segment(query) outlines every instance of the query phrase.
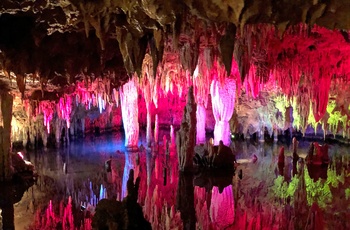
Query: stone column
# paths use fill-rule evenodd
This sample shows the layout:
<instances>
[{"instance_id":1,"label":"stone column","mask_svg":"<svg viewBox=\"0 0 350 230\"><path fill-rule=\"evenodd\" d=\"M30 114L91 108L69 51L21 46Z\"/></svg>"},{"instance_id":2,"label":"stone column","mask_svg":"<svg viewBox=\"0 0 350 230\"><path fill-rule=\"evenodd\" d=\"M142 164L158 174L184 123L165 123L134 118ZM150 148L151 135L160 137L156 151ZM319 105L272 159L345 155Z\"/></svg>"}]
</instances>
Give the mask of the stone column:
<instances>
[{"instance_id":1,"label":"stone column","mask_svg":"<svg viewBox=\"0 0 350 230\"><path fill-rule=\"evenodd\" d=\"M2 125L0 122L0 181L5 181L11 180L12 175L11 164L12 166L11 151L11 124L12 116L13 96L6 92L3 92L0 94L1 98L1 114L0 119L2 119Z\"/></svg>"},{"instance_id":2,"label":"stone column","mask_svg":"<svg viewBox=\"0 0 350 230\"><path fill-rule=\"evenodd\" d=\"M190 171L193 167L194 148L195 144L196 130L196 104L194 98L193 91L193 87L190 87L188 94L187 101L184 111L184 113L180 129L176 134L176 145L178 157L179 167L180 171Z\"/></svg>"},{"instance_id":3,"label":"stone column","mask_svg":"<svg viewBox=\"0 0 350 230\"><path fill-rule=\"evenodd\" d=\"M222 84L217 80L212 81L210 90L212 103L213 113L216 122L214 129L214 145L218 145L220 140L223 140L224 145L229 146L230 144L230 130L229 121L231 118L233 113L235 101L236 91L236 83L234 79L225 78L225 82Z\"/></svg>"},{"instance_id":4,"label":"stone column","mask_svg":"<svg viewBox=\"0 0 350 230\"><path fill-rule=\"evenodd\" d=\"M123 124L125 135L125 146L129 149L137 149L138 145L139 132L138 111L138 92L137 87L134 81L135 80L131 80L121 87L120 92L121 105Z\"/></svg>"}]
</instances>

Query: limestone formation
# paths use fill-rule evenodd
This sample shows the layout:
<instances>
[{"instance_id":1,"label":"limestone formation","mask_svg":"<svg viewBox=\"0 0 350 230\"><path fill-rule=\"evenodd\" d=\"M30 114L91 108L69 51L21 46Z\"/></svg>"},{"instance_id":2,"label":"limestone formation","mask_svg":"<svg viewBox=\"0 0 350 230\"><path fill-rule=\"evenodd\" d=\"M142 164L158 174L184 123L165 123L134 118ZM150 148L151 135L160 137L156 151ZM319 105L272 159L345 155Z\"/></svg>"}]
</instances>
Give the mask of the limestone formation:
<instances>
[{"instance_id":1,"label":"limestone formation","mask_svg":"<svg viewBox=\"0 0 350 230\"><path fill-rule=\"evenodd\" d=\"M180 171L186 171L191 170L193 166L194 148L196 140L196 104L194 98L193 91L193 87L190 87L188 92L187 99L187 103L184 109L183 119L181 124L180 129L176 134L176 143L177 151L179 166Z\"/></svg>"}]
</instances>

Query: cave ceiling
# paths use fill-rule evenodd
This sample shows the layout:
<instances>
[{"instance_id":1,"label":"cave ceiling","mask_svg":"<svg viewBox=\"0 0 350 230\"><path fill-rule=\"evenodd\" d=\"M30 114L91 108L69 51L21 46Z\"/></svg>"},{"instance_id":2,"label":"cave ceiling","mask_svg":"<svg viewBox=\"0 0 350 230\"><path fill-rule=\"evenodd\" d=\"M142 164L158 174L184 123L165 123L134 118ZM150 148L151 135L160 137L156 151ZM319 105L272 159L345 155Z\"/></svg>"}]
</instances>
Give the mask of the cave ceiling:
<instances>
[{"instance_id":1,"label":"cave ceiling","mask_svg":"<svg viewBox=\"0 0 350 230\"><path fill-rule=\"evenodd\" d=\"M31 81L33 89L39 88L43 91L53 89L57 92L79 80L84 76L96 76L109 78L113 87L118 87L128 80L131 74L136 73L140 75L145 54L151 54L153 65L153 73L157 72L158 65L171 67L169 63L178 61L184 69L193 74L201 54L206 52L212 59L205 57L209 68L217 57L229 74L232 67L232 58L237 63L241 80L245 80L249 71L250 65L254 64L258 70L258 80L264 83L269 76L268 72L278 69L288 69L295 58L300 62L298 69L317 61L321 72L329 74L333 77L348 78L348 55L350 38L348 32L350 28L350 2L346 0L293 0L269 1L237 0L233 1L217 0L184 0L178 1L156 0L140 0L136 1L122 0L0 0L0 63L3 75L0 86L3 90L14 85L6 86L7 79L16 81L16 88L21 92L23 97L44 97L44 93L36 95L34 91L27 93ZM294 88L285 89L288 95Z\"/></svg>"}]
</instances>

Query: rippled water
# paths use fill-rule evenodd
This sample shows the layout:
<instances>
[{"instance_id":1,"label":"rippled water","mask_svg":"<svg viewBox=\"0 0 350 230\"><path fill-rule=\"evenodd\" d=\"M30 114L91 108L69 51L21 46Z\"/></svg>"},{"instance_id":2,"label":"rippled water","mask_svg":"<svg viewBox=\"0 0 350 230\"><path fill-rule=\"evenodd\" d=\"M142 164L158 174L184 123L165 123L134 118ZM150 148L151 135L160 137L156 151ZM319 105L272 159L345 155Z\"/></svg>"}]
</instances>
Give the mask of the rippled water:
<instances>
[{"instance_id":1,"label":"rippled water","mask_svg":"<svg viewBox=\"0 0 350 230\"><path fill-rule=\"evenodd\" d=\"M34 164L39 174L38 182L25 193L21 201L14 205L14 222L17 229L91 229L91 216L98 201L103 198L122 199L127 195L126 184L130 169L134 169L136 177L141 177L138 201L142 207L144 215L154 229L308 229L317 227L319 220L323 220L326 229L350 229L349 219L350 215L350 176L348 164L348 147L331 145L329 151L334 160L334 164L308 168L302 163L293 166L291 158L291 146L285 146L286 165L282 171L277 168L277 157L280 145L239 142L235 142L236 157L239 163L235 174L223 172L211 172L200 170L186 175L178 172L177 157L173 149L167 158L162 142L152 151L144 149L138 152L126 152L122 133L97 137L87 137L73 142L68 146L57 149L51 149L25 153L26 158ZM309 143L300 142L299 156L305 157ZM111 173L106 173L104 164L112 156ZM250 159L255 154L259 160L253 164ZM140 139L140 144L145 143L145 136Z\"/></svg>"}]
</instances>

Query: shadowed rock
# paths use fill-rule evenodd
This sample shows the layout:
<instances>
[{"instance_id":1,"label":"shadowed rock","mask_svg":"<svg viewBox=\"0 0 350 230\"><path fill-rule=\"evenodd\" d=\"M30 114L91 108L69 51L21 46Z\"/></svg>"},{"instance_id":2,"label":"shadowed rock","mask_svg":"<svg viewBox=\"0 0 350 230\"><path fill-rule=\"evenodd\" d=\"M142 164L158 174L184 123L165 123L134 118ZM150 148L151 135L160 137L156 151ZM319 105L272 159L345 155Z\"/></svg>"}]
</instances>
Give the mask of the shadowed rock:
<instances>
[{"instance_id":1,"label":"shadowed rock","mask_svg":"<svg viewBox=\"0 0 350 230\"><path fill-rule=\"evenodd\" d=\"M97 204L96 208L96 212L94 216L92 221L92 225L93 229L104 230L127 229L146 229L144 230L152 229L150 223L145 219L143 215L141 206L137 202L140 179L139 176L134 184L134 172L131 168L129 175L129 178L127 182L127 186L128 194L122 201L117 201L113 199L103 199Z\"/></svg>"}]
</instances>

